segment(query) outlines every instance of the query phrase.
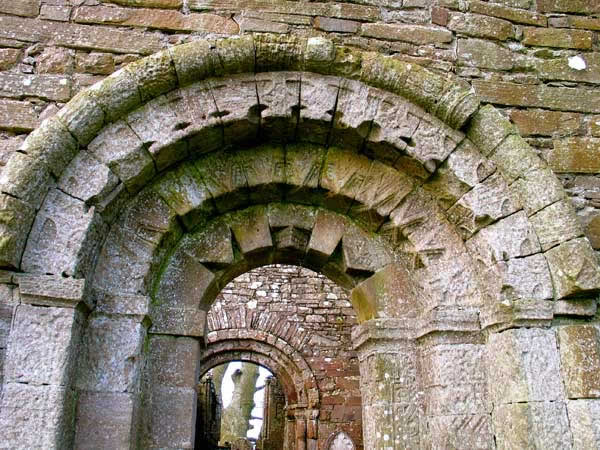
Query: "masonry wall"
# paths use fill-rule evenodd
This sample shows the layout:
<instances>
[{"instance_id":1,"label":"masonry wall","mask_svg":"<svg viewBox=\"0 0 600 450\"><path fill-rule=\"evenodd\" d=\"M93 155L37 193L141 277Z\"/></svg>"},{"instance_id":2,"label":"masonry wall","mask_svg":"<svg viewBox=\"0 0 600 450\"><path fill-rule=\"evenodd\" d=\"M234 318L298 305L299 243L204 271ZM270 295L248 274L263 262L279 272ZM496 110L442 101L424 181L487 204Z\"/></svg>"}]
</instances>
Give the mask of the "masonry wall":
<instances>
[{"instance_id":1,"label":"masonry wall","mask_svg":"<svg viewBox=\"0 0 600 450\"><path fill-rule=\"evenodd\" d=\"M326 35L338 42L364 49L371 49L445 73L453 73L471 84L484 101L498 105L561 177L577 208L593 246L600 249L600 161L600 57L598 40L600 3L589 0L356 0L352 2L321 2L254 0L0 0L0 164L43 119L52 115L76 93L130 62L169 46L197 39L257 32L292 33L305 36Z\"/></svg>"},{"instance_id":2,"label":"masonry wall","mask_svg":"<svg viewBox=\"0 0 600 450\"><path fill-rule=\"evenodd\" d=\"M351 348L351 330L356 324L356 315L345 291L325 277L310 270L295 266L275 265L253 270L236 278L224 288L210 310L207 321L209 331L238 327L234 323L240 323L243 314L246 326L261 321L267 324L260 327L287 341L305 358L317 381L320 395L319 428L318 432L319 448L323 447L328 438L334 433L344 431L352 438L358 448L362 448L362 420L359 381L360 376L357 355ZM296 340L293 336L304 336Z\"/></svg>"}]
</instances>

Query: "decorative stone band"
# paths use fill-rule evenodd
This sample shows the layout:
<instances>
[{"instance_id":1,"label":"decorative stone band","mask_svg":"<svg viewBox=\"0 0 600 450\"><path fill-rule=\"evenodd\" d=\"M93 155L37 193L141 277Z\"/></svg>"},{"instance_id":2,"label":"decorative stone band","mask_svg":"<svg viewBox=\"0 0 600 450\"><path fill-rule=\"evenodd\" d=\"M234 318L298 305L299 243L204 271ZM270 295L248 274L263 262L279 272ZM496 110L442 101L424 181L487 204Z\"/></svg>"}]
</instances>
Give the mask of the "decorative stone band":
<instances>
[{"instance_id":1,"label":"decorative stone band","mask_svg":"<svg viewBox=\"0 0 600 450\"><path fill-rule=\"evenodd\" d=\"M19 275L15 277L19 288L21 302L33 305L76 308L80 305L84 305L91 309L93 306L91 300L84 295L85 287L85 280L41 275Z\"/></svg>"}]
</instances>

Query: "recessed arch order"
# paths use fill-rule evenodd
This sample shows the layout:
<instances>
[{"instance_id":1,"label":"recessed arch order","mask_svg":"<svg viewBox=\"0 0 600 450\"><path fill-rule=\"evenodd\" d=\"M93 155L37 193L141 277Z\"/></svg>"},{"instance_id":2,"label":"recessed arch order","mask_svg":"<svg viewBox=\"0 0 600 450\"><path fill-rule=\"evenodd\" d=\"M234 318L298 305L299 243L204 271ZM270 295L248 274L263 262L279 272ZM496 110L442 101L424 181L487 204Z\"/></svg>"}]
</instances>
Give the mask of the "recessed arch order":
<instances>
[{"instance_id":1,"label":"recessed arch order","mask_svg":"<svg viewBox=\"0 0 600 450\"><path fill-rule=\"evenodd\" d=\"M504 117L491 106L481 106L469 87L396 59L339 45L322 38L262 35L192 43L174 47L134 63L73 98L56 116L45 121L10 158L0 177L0 264L7 269L26 273L28 277L15 278L28 304L63 295L65 289L29 296L19 279L51 280L58 284L85 279L84 302L98 315L145 324L136 328L138 342L170 337L193 352L201 352L197 338L205 336L206 312L217 294L234 276L261 265L280 262L299 264L324 273L352 291L352 299L363 328L356 333L358 342L385 322L394 326L381 339L418 339L437 331L478 332L483 329L500 330L517 325L548 325L555 314L581 314L581 301L600 288L600 273L595 255L557 178ZM129 386L123 394L134 412L142 388L145 349L137 344L124 353L125 364L102 355L73 371L58 385L71 387L76 377L78 391L117 395L116 386ZM110 330L91 320L80 345L93 346ZM119 382L87 375L109 364ZM170 388L184 388L168 377L154 374ZM368 431L366 439L376 448L377 433Z\"/></svg>"}]
</instances>

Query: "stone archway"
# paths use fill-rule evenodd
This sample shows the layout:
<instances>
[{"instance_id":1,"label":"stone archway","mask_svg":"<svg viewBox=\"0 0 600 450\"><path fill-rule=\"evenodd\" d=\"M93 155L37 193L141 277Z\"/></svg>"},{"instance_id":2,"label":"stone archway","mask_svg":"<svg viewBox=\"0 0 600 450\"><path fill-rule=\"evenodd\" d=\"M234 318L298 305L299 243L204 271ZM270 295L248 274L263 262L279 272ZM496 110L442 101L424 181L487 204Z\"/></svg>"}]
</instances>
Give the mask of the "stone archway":
<instances>
[{"instance_id":1,"label":"stone archway","mask_svg":"<svg viewBox=\"0 0 600 450\"><path fill-rule=\"evenodd\" d=\"M223 283L252 267L274 262L293 262L322 272L351 289L361 325L355 332L355 345L360 353L364 411L374 420L364 426L367 448L420 445L489 448L493 439L510 442L509 430L531 417L552 417L563 437L572 433L566 421L566 408L591 389L580 372L559 369L556 335L561 335L561 364L579 365L570 355L583 347L581 333L597 333L593 327L550 328L554 316L593 317L600 280L597 261L557 180L506 119L490 106L481 107L469 88L413 65L335 44L327 40L258 35L253 37L186 44L138 61L74 98L57 116L47 120L10 159L2 175L0 260L23 303L16 309L5 371L1 418L4 441L28 443L23 431L28 425L45 431L40 438L45 446L71 447L75 391L79 391L78 421L113 430L124 445L135 446L143 366L152 367L147 335L163 336L168 354L199 354L206 309ZM149 372L163 381L165 397L184 390L198 367L187 367L176 357L174 373ZM547 432L542 425L516 433L523 442L541 441ZM487 394L488 372L501 374L507 381ZM122 415L84 416L99 405L116 408ZM14 406L24 398L38 398L35 415ZM518 350L538 341L530 360ZM556 383L563 375L568 393ZM56 336L44 347L45 336ZM32 326L41 331L30 338Z\"/></svg>"}]
</instances>

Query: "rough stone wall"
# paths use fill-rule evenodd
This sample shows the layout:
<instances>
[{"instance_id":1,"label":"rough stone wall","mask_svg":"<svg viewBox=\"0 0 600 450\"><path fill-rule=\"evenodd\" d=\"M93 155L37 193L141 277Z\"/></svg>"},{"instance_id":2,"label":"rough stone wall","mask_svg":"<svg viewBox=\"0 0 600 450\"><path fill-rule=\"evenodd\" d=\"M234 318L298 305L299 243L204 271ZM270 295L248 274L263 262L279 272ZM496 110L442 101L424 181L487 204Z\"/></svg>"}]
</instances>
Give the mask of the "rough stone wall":
<instances>
[{"instance_id":1,"label":"rough stone wall","mask_svg":"<svg viewBox=\"0 0 600 450\"><path fill-rule=\"evenodd\" d=\"M351 348L351 330L356 324L356 315L345 291L325 277L310 270L295 266L275 265L253 270L238 277L227 285L216 300L208 315L208 331L230 328L240 315L246 317L246 324L263 321L272 325L273 334L289 341L306 360L318 383L321 403L319 414L318 444L320 449L333 432L345 431L353 440L362 449L362 430L358 359L356 354ZM296 329L306 337L294 345L294 340L288 338Z\"/></svg>"},{"instance_id":2,"label":"rough stone wall","mask_svg":"<svg viewBox=\"0 0 600 450\"><path fill-rule=\"evenodd\" d=\"M370 0L327 2L243 0L0 0L0 165L5 162L8 154L18 148L25 135L79 91L132 61L172 45L201 38L259 32L292 33L305 36L326 35L338 42L393 55L400 59L415 62L438 72L452 72L471 84L483 100L498 105L517 125L520 131L561 176L585 225L587 235L596 249L600 249L600 181L596 175L600 170L600 69L598 39L600 7L596 1L547 0Z\"/></svg>"}]
</instances>

